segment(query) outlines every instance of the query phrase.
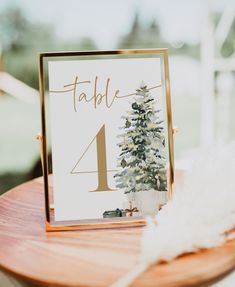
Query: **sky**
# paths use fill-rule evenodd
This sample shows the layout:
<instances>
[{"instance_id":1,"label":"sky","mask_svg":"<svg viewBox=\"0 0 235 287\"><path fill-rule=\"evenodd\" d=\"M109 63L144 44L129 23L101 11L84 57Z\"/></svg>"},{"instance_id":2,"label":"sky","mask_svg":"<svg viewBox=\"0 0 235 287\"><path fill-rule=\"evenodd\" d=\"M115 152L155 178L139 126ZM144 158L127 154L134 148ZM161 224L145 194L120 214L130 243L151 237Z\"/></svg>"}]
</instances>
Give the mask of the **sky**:
<instances>
[{"instance_id":1,"label":"sky","mask_svg":"<svg viewBox=\"0 0 235 287\"><path fill-rule=\"evenodd\" d=\"M203 26L203 20L207 10L207 5L213 11L222 11L228 2L233 4L234 0L138 0L45 0L0 0L0 9L9 6L16 6L20 7L24 10L27 17L31 21L48 22L54 25L57 36L64 39L70 39L87 36L93 38L97 44L99 48L111 48L115 47L119 36L128 33L136 11L139 12L141 22L146 25L151 22L153 18L157 20L160 26L163 37L169 41L185 41L189 43L196 43L200 41L201 33Z\"/></svg>"}]
</instances>

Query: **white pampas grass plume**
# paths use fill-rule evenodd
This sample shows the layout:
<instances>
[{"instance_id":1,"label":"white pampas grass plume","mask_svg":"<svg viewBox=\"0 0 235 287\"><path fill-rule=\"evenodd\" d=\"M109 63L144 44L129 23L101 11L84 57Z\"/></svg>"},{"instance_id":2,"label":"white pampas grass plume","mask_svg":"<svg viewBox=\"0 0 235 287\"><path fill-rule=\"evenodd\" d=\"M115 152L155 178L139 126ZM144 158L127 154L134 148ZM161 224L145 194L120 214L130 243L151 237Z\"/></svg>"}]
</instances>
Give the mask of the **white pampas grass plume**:
<instances>
[{"instance_id":1,"label":"white pampas grass plume","mask_svg":"<svg viewBox=\"0 0 235 287\"><path fill-rule=\"evenodd\" d=\"M195 163L193 168L186 176L182 185L175 190L174 199L166 205L157 217L157 226L148 226L142 239L142 250L141 261L147 261L149 264L161 261L168 261L184 253L196 251L203 248L210 248L222 244L225 240L225 232L231 230L235 225L235 142L226 147L216 147L205 153Z\"/></svg>"},{"instance_id":2,"label":"white pampas grass plume","mask_svg":"<svg viewBox=\"0 0 235 287\"><path fill-rule=\"evenodd\" d=\"M182 254L192 252L196 252L201 249L210 248L223 244L227 240L234 238L232 235L226 236L225 233L231 230L235 227L235 142L227 146L214 147L202 155L197 161L192 169L185 177L184 183L175 190L173 200L169 202L159 213L156 218L157 224L152 221L148 222L141 240L141 253L139 263L134 270L133 270L119 281L120 285L113 285L116 287L121 287L128 286L137 276L141 274L140 265L144 271L150 265L163 261L167 262ZM129 280L132 274L132 281Z\"/></svg>"}]
</instances>

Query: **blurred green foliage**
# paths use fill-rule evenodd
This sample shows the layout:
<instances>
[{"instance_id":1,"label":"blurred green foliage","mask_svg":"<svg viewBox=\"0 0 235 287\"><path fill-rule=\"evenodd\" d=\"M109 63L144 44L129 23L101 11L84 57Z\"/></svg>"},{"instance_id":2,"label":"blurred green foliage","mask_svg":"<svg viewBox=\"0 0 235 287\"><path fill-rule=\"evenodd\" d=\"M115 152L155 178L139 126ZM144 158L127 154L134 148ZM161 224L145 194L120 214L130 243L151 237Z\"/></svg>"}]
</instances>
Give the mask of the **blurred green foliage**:
<instances>
[{"instance_id":1,"label":"blurred green foliage","mask_svg":"<svg viewBox=\"0 0 235 287\"><path fill-rule=\"evenodd\" d=\"M69 41L62 41L55 37L55 30L52 24L30 22L25 16L20 8L12 7L5 10L0 13L0 42L2 45L2 54L3 68L9 73L30 86L38 89L37 58L37 54L44 51L65 50L92 50L97 49L96 45L92 39L88 38L81 38L76 41L75 40Z\"/></svg>"},{"instance_id":2,"label":"blurred green foliage","mask_svg":"<svg viewBox=\"0 0 235 287\"><path fill-rule=\"evenodd\" d=\"M136 13L131 27L129 32L121 37L118 43L118 48L122 49L123 48L160 48L164 47L169 49L169 54L173 55L185 55L190 56L194 58L199 59L200 53L199 44L191 45L183 42L179 42L171 43L165 39L161 32L160 27L157 22L156 19L152 19L147 26L142 24L140 21L138 13Z\"/></svg>"},{"instance_id":3,"label":"blurred green foliage","mask_svg":"<svg viewBox=\"0 0 235 287\"><path fill-rule=\"evenodd\" d=\"M217 55L221 54L222 57L226 58L232 56L235 52L235 18L234 18L231 26L228 32L228 34L222 46L220 47L214 47L216 48L215 51ZM220 17L221 17L221 13L214 13L213 18L215 25L216 27L219 23Z\"/></svg>"}]
</instances>

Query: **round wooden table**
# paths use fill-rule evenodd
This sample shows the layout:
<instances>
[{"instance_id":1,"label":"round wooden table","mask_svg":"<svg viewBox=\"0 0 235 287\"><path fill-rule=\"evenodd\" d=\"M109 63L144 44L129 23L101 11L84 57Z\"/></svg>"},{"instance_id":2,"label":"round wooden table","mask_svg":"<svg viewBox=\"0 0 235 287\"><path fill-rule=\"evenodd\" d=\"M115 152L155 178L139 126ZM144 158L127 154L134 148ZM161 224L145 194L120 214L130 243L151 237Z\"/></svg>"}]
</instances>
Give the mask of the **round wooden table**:
<instances>
[{"instance_id":1,"label":"round wooden table","mask_svg":"<svg viewBox=\"0 0 235 287\"><path fill-rule=\"evenodd\" d=\"M143 228L134 228L82 231L70 231L46 233L44 223L43 186L42 179L35 179L11 190L0 197L0 266L2 270L26 282L44 286L109 286L134 267L138 259L140 248L139 243ZM221 247L201 252L195 255L186 255L181 257L169 264L159 264L151 267L134 282L133 286L166 286L170 287L183 286L206 286L218 280L234 268L235 260L235 241L230 241Z\"/></svg>"}]
</instances>

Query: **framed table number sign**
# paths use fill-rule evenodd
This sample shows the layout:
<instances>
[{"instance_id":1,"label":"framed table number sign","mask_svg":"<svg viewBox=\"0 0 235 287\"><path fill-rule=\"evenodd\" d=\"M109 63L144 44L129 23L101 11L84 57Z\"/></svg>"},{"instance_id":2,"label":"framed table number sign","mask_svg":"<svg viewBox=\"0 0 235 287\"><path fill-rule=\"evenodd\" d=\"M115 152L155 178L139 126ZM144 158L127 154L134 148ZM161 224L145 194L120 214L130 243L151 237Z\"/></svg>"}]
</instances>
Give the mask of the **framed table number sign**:
<instances>
[{"instance_id":1,"label":"framed table number sign","mask_svg":"<svg viewBox=\"0 0 235 287\"><path fill-rule=\"evenodd\" d=\"M167 49L149 49L147 50L89 51L81 52L56 52L39 54L39 80L40 86L42 131L41 136L46 215L46 231L61 230L106 228L144 225L146 216L156 215L160 207L166 203L172 192L172 185L174 177L171 107ZM51 176L53 184L48 184ZM53 171L49 178L49 170Z\"/></svg>"}]
</instances>

